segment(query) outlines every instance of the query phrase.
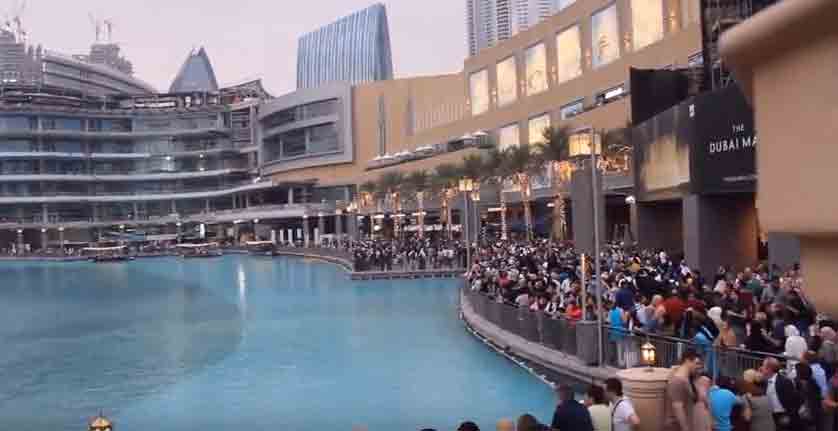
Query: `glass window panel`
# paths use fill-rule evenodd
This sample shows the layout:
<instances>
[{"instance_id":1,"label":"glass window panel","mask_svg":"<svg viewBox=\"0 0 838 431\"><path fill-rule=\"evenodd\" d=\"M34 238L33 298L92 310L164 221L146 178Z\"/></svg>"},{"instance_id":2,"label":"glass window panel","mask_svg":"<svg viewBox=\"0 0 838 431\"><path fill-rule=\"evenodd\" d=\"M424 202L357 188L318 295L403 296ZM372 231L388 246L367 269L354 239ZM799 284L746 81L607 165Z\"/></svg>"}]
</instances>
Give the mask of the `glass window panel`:
<instances>
[{"instance_id":1,"label":"glass window panel","mask_svg":"<svg viewBox=\"0 0 838 431\"><path fill-rule=\"evenodd\" d=\"M282 147L282 153L283 157L294 157L304 155L306 151L306 134L305 129L300 129L287 132L281 135Z\"/></svg>"},{"instance_id":2,"label":"glass window panel","mask_svg":"<svg viewBox=\"0 0 838 431\"><path fill-rule=\"evenodd\" d=\"M563 120L571 118L581 113L584 109L584 105L583 100L579 100L563 106L560 111L561 119Z\"/></svg>"},{"instance_id":3,"label":"glass window panel","mask_svg":"<svg viewBox=\"0 0 838 431\"><path fill-rule=\"evenodd\" d=\"M532 95L547 90L546 49L544 43L540 43L527 49L526 54L526 68L527 94Z\"/></svg>"},{"instance_id":4,"label":"glass window panel","mask_svg":"<svg viewBox=\"0 0 838 431\"><path fill-rule=\"evenodd\" d=\"M498 139L499 149L503 150L507 148L519 145L519 128L517 124L512 124L507 126L500 129L498 135Z\"/></svg>"},{"instance_id":5,"label":"glass window panel","mask_svg":"<svg viewBox=\"0 0 838 431\"><path fill-rule=\"evenodd\" d=\"M32 128L34 122L28 117L22 116L4 116L0 118L0 129L19 130L27 130Z\"/></svg>"},{"instance_id":6,"label":"glass window panel","mask_svg":"<svg viewBox=\"0 0 838 431\"><path fill-rule=\"evenodd\" d=\"M511 56L497 64L497 76L498 98L498 106L503 106L515 101L517 97L517 74L515 57Z\"/></svg>"},{"instance_id":7,"label":"glass window panel","mask_svg":"<svg viewBox=\"0 0 838 431\"><path fill-rule=\"evenodd\" d=\"M544 114L540 116L529 119L528 135L529 145L535 145L544 142L544 132L550 125L550 118L549 114Z\"/></svg>"},{"instance_id":8,"label":"glass window panel","mask_svg":"<svg viewBox=\"0 0 838 431\"><path fill-rule=\"evenodd\" d=\"M469 78L469 84L471 108L472 115L478 115L488 111L489 105L488 71L484 69L480 71L472 73Z\"/></svg>"},{"instance_id":9,"label":"glass window panel","mask_svg":"<svg viewBox=\"0 0 838 431\"><path fill-rule=\"evenodd\" d=\"M658 41L663 38L663 7L662 0L631 0L632 21L633 47L636 50L641 49Z\"/></svg>"},{"instance_id":10,"label":"glass window panel","mask_svg":"<svg viewBox=\"0 0 838 431\"><path fill-rule=\"evenodd\" d=\"M338 142L338 134L336 126L333 124L326 124L313 127L309 129L309 140L308 153L313 154L337 151L339 147Z\"/></svg>"},{"instance_id":11,"label":"glass window panel","mask_svg":"<svg viewBox=\"0 0 838 431\"><path fill-rule=\"evenodd\" d=\"M592 60L593 67L597 67L609 63L618 58L620 54L618 21L616 5L612 5L592 16L592 49L593 53Z\"/></svg>"},{"instance_id":12,"label":"glass window panel","mask_svg":"<svg viewBox=\"0 0 838 431\"><path fill-rule=\"evenodd\" d=\"M557 35L558 59L558 82L564 82L580 76L582 72L581 61L582 57L581 50L581 40L579 26L576 25L563 31Z\"/></svg>"}]
</instances>

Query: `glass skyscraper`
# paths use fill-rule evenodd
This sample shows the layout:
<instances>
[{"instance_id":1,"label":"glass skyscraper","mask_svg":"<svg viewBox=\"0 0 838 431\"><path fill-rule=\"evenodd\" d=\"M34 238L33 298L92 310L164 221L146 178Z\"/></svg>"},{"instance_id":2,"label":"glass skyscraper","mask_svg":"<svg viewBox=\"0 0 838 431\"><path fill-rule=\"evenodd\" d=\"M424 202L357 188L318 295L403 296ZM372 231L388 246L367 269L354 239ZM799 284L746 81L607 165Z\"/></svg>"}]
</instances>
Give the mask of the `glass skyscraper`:
<instances>
[{"instance_id":1,"label":"glass skyscraper","mask_svg":"<svg viewBox=\"0 0 838 431\"><path fill-rule=\"evenodd\" d=\"M297 87L301 89L317 87L330 82L344 82L352 84L393 78L393 69L386 10L384 4L376 4L368 8L359 11L301 37L298 46L297 73Z\"/></svg>"}]
</instances>

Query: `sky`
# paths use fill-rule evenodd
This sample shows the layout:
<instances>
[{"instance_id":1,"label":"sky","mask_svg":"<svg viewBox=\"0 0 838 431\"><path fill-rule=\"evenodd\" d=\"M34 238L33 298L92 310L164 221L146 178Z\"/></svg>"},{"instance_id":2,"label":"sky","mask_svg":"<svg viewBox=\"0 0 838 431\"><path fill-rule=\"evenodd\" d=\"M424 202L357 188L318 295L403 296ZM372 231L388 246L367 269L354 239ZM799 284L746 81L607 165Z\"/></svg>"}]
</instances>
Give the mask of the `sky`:
<instances>
[{"instance_id":1,"label":"sky","mask_svg":"<svg viewBox=\"0 0 838 431\"><path fill-rule=\"evenodd\" d=\"M27 0L21 17L31 44L42 44L44 48L70 54L86 54L95 39L95 31L89 15L113 21L113 40L121 45L123 52L134 65L135 75L164 93L191 49L205 46L220 85L261 77L268 91L278 95L293 91L296 85L296 49L299 36L372 4L374 0L36 0ZM396 77L447 73L461 71L466 52L465 0L384 0L387 10ZM0 0L0 14L14 15L23 0Z\"/></svg>"}]
</instances>

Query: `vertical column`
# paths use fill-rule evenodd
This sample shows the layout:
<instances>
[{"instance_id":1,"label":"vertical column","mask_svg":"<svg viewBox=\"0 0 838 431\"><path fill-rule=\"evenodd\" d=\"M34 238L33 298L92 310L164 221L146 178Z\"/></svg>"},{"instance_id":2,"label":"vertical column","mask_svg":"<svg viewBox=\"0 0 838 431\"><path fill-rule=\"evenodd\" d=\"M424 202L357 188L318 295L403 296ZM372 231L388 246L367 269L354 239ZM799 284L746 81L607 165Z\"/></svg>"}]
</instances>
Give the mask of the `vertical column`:
<instances>
[{"instance_id":1,"label":"vertical column","mask_svg":"<svg viewBox=\"0 0 838 431\"><path fill-rule=\"evenodd\" d=\"M177 201L173 200L171 202L171 214L176 214L177 212L177 207L176 202Z\"/></svg>"},{"instance_id":2,"label":"vertical column","mask_svg":"<svg viewBox=\"0 0 838 431\"><path fill-rule=\"evenodd\" d=\"M306 249L309 245L309 226L308 215L304 215L302 217L302 221L303 226L302 228L303 244Z\"/></svg>"},{"instance_id":3,"label":"vertical column","mask_svg":"<svg viewBox=\"0 0 838 431\"><path fill-rule=\"evenodd\" d=\"M248 208L251 206L250 201L250 194L248 193L244 193L244 194L245 201L244 208Z\"/></svg>"},{"instance_id":4,"label":"vertical column","mask_svg":"<svg viewBox=\"0 0 838 431\"><path fill-rule=\"evenodd\" d=\"M205 211L206 213L210 213L211 211L210 199L206 199L205 202Z\"/></svg>"},{"instance_id":5,"label":"vertical column","mask_svg":"<svg viewBox=\"0 0 838 431\"><path fill-rule=\"evenodd\" d=\"M288 190L288 202L289 204L293 204L294 202L294 189L293 187L289 187Z\"/></svg>"},{"instance_id":6,"label":"vertical column","mask_svg":"<svg viewBox=\"0 0 838 431\"><path fill-rule=\"evenodd\" d=\"M316 246L320 246L321 242L321 236L326 233L325 232L325 214L321 212L319 213L318 214L318 232L316 236L315 237L315 244Z\"/></svg>"},{"instance_id":7,"label":"vertical column","mask_svg":"<svg viewBox=\"0 0 838 431\"><path fill-rule=\"evenodd\" d=\"M343 211L341 210L337 210L335 214L335 233L339 240L342 237L343 233Z\"/></svg>"},{"instance_id":8,"label":"vertical column","mask_svg":"<svg viewBox=\"0 0 838 431\"><path fill-rule=\"evenodd\" d=\"M65 238L64 227L59 227L58 230L59 236L59 240L60 254L64 255L65 251Z\"/></svg>"},{"instance_id":9,"label":"vertical column","mask_svg":"<svg viewBox=\"0 0 838 431\"><path fill-rule=\"evenodd\" d=\"M180 243L181 241L181 231L182 223L178 221L177 223L176 221L176 229L177 243Z\"/></svg>"},{"instance_id":10,"label":"vertical column","mask_svg":"<svg viewBox=\"0 0 838 431\"><path fill-rule=\"evenodd\" d=\"M132 206L133 208L133 217L135 220L139 219L138 203L137 202L133 202Z\"/></svg>"},{"instance_id":11,"label":"vertical column","mask_svg":"<svg viewBox=\"0 0 838 431\"><path fill-rule=\"evenodd\" d=\"M42 222L45 224L49 223L49 220L48 207L46 203L42 203Z\"/></svg>"},{"instance_id":12,"label":"vertical column","mask_svg":"<svg viewBox=\"0 0 838 431\"><path fill-rule=\"evenodd\" d=\"M575 171L572 176L571 185L573 236L573 240L578 250L587 254L593 254L595 249L594 220L594 205L597 205L597 212L600 242L606 238L605 229L606 225L605 216L604 194L599 191L595 194L598 198L594 199L594 186L591 169L590 161L586 161L584 167Z\"/></svg>"},{"instance_id":13,"label":"vertical column","mask_svg":"<svg viewBox=\"0 0 838 431\"><path fill-rule=\"evenodd\" d=\"M41 240L40 249L45 251L48 247L48 236L47 229L45 228L41 228Z\"/></svg>"},{"instance_id":14,"label":"vertical column","mask_svg":"<svg viewBox=\"0 0 838 431\"><path fill-rule=\"evenodd\" d=\"M232 201L232 208L235 209L236 209L236 196L234 193L231 197Z\"/></svg>"},{"instance_id":15,"label":"vertical column","mask_svg":"<svg viewBox=\"0 0 838 431\"><path fill-rule=\"evenodd\" d=\"M99 205L96 203L95 202L92 206L92 211L93 221L95 222L99 220Z\"/></svg>"},{"instance_id":16,"label":"vertical column","mask_svg":"<svg viewBox=\"0 0 838 431\"><path fill-rule=\"evenodd\" d=\"M16 234L17 232L16 243L17 243L16 247L16 251L18 255L19 255L23 254L24 250L24 244L23 229L17 229Z\"/></svg>"}]
</instances>

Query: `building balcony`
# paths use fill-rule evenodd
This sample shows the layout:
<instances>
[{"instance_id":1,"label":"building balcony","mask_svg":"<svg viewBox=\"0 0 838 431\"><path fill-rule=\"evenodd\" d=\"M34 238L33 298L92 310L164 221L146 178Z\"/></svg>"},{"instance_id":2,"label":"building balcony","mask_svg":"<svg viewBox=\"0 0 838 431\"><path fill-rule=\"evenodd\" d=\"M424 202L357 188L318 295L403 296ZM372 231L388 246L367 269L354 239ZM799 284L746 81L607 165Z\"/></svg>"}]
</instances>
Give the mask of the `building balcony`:
<instances>
[{"instance_id":1,"label":"building balcony","mask_svg":"<svg viewBox=\"0 0 838 431\"><path fill-rule=\"evenodd\" d=\"M109 140L120 139L124 140L138 138L173 136L186 137L223 136L228 137L232 135L232 129L229 127L213 127L211 128L179 129L165 130L132 131L128 132L122 131L97 131L66 129L0 129L0 137L5 138L30 138L34 137L53 138L82 138L88 140Z\"/></svg>"},{"instance_id":2,"label":"building balcony","mask_svg":"<svg viewBox=\"0 0 838 431\"><path fill-rule=\"evenodd\" d=\"M0 182L31 182L46 181L50 182L57 181L83 182L96 181L154 181L204 178L222 176L238 173L248 173L252 169L248 167L236 167L223 169L170 172L161 173L148 170L128 171L109 173L96 173L92 174L83 172L51 173L41 173L12 171L15 173L0 173Z\"/></svg>"},{"instance_id":3,"label":"building balcony","mask_svg":"<svg viewBox=\"0 0 838 431\"><path fill-rule=\"evenodd\" d=\"M117 202L136 202L169 200L208 199L222 197L236 193L265 190L274 187L273 183L269 181L249 182L212 188L205 187L199 188L183 188L175 190L139 190L131 192L105 192L93 194L82 192L49 192L18 194L0 194L0 204L29 204L85 202L94 203Z\"/></svg>"}]
</instances>

